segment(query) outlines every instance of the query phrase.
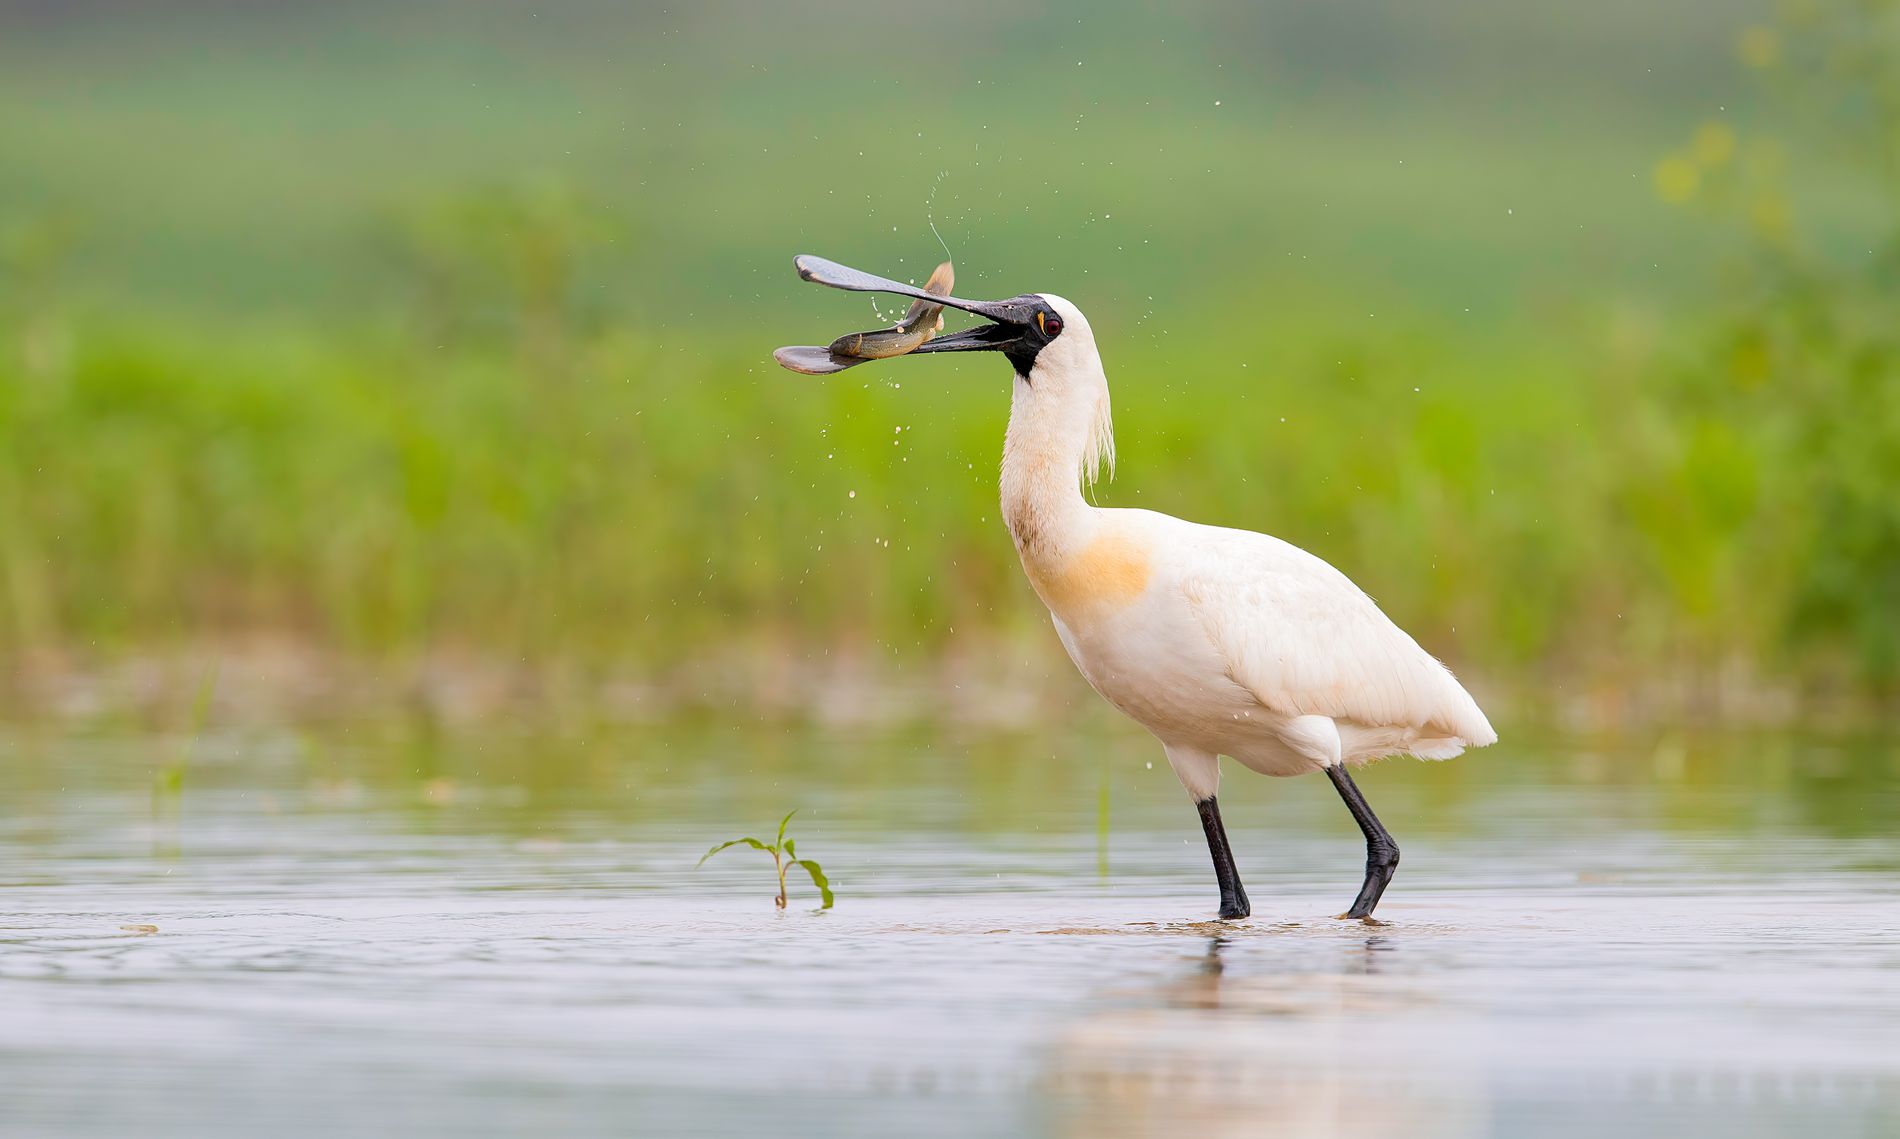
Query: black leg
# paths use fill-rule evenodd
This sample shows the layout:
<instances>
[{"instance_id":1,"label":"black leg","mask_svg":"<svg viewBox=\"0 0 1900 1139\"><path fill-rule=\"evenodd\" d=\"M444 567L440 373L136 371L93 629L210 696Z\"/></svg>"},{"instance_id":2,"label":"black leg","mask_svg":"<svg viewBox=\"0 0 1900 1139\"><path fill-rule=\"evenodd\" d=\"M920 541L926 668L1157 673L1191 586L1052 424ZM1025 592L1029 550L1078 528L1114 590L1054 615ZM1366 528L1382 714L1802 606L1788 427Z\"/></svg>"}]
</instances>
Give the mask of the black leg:
<instances>
[{"instance_id":1,"label":"black leg","mask_svg":"<svg viewBox=\"0 0 1900 1139\"><path fill-rule=\"evenodd\" d=\"M1249 917L1250 904L1238 876L1218 809L1216 798L1210 797L1197 804L1216 874L1220 893L1219 919L1228 920Z\"/></svg>"},{"instance_id":2,"label":"black leg","mask_svg":"<svg viewBox=\"0 0 1900 1139\"><path fill-rule=\"evenodd\" d=\"M1340 917L1369 919L1381 896L1392 877L1400 860L1399 847L1374 814L1342 763L1327 766L1326 772L1366 837L1368 854L1365 881L1350 909Z\"/></svg>"}]
</instances>

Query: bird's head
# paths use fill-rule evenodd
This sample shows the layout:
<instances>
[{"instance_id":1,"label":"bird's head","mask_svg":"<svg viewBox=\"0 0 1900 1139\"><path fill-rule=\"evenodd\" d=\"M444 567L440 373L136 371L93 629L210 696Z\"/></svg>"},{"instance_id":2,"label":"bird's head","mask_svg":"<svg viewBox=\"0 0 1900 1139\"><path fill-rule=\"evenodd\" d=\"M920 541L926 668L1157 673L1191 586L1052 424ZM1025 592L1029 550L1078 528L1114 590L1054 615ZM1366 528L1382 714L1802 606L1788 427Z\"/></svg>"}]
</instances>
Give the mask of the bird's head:
<instances>
[{"instance_id":1,"label":"bird's head","mask_svg":"<svg viewBox=\"0 0 1900 1139\"><path fill-rule=\"evenodd\" d=\"M1051 377L1093 364L1098 371L1100 366L1089 324L1073 303L1053 294L1023 294L1001 301L973 301L937 294L810 255L800 255L794 262L804 280L852 291L887 292L973 313L989 322L924 341L907 354L988 351L1001 352L1011 363L1018 377L1034 384L1039 377ZM824 374L865 362L858 358L820 355L823 349L782 349L778 355L781 363L796 370Z\"/></svg>"}]
</instances>

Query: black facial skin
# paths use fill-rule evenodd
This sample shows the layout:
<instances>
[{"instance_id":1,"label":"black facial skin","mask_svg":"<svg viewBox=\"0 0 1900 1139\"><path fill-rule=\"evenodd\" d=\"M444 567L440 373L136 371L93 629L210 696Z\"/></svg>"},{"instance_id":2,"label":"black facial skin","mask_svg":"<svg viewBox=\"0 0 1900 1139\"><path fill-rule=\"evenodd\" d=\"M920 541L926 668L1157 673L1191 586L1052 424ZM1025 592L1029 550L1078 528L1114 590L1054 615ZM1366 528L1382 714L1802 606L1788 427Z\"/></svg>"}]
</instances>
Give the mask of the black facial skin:
<instances>
[{"instance_id":1,"label":"black facial skin","mask_svg":"<svg viewBox=\"0 0 1900 1139\"><path fill-rule=\"evenodd\" d=\"M1021 377L1029 378L1039 352L1060 335L1063 327L1061 319L1050 306L1038 300L1032 312L1029 324L1022 335L1002 351Z\"/></svg>"}]
</instances>

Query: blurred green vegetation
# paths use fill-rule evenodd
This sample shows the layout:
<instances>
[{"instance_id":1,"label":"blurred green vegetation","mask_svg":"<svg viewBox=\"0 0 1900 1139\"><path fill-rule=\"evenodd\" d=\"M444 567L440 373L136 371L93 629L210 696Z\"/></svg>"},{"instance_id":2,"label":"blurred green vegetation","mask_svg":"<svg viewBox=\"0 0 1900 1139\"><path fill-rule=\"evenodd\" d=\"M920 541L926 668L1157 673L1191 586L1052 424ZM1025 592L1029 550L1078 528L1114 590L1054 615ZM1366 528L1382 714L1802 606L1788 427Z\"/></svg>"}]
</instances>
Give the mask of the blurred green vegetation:
<instances>
[{"instance_id":1,"label":"blurred green vegetation","mask_svg":"<svg viewBox=\"0 0 1900 1139\"><path fill-rule=\"evenodd\" d=\"M81 6L0 20L0 532L0 655L128 656L267 632L373 659L449 650L654 675L709 656L880 650L918 659L1001 638L1056 649L995 516L994 470L1008 399L995 361L901 361L818 382L774 369L769 349L875 323L863 301L800 286L788 262L800 250L914 276L952 249L965 296L1060 291L1091 312L1114 382L1123 478L1098 498L1278 533L1337 563L1485 692L1549 687L1618 705L1637 691L1687 703L1768 687L1878 707L1900 671L1900 53L1891 3L1815 0L1761 13L1720 4L1523 11L1505 4L1212 7L1160 14L1137 5L635 9L572 3L535 15L508 4L146 9Z\"/></svg>"}]
</instances>

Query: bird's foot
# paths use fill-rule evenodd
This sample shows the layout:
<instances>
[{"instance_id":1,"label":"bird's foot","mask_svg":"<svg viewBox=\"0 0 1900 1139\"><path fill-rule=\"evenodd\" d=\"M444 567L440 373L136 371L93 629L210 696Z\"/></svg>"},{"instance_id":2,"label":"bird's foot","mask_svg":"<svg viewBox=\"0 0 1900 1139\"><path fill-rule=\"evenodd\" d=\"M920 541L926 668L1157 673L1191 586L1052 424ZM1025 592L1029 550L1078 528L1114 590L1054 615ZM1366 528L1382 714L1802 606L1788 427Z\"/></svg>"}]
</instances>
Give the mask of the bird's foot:
<instances>
[{"instance_id":1,"label":"bird's foot","mask_svg":"<svg viewBox=\"0 0 1900 1139\"><path fill-rule=\"evenodd\" d=\"M1368 914L1356 914L1349 911L1336 916L1336 920L1356 920L1367 926L1374 927L1386 927L1392 923L1377 919Z\"/></svg>"},{"instance_id":2,"label":"bird's foot","mask_svg":"<svg viewBox=\"0 0 1900 1139\"><path fill-rule=\"evenodd\" d=\"M1244 919L1249 917L1251 913L1250 905L1245 900L1238 902L1223 902L1218 913L1218 920L1228 921Z\"/></svg>"}]
</instances>

